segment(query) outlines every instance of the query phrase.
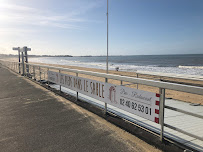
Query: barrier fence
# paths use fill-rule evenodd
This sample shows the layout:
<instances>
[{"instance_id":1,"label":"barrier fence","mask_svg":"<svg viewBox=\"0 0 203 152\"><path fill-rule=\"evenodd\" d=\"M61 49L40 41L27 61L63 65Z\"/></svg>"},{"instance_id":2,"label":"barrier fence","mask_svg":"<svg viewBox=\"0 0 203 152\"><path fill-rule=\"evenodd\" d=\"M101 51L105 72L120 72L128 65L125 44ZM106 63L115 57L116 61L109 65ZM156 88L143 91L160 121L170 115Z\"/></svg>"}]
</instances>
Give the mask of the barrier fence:
<instances>
[{"instance_id":1,"label":"barrier fence","mask_svg":"<svg viewBox=\"0 0 203 152\"><path fill-rule=\"evenodd\" d=\"M203 119L203 116L180 109L165 105L165 93L166 89L178 91L183 92L200 95L203 95L203 87L199 87L190 85L177 84L173 83L159 81L146 79L137 78L117 75L101 73L81 70L65 68L60 67L50 66L35 64L28 64L28 63L24 65L21 63L17 62L13 62L2 60L0 60L0 63L4 66L22 75L38 81L41 82L46 81L48 86L49 84L50 86L50 81L48 81L48 72L57 73L66 76L66 74L70 75L74 77L92 77L96 79L98 77L103 79L102 83L106 83L109 81L107 80L116 81L120 81L120 86L134 85L135 83L138 87L138 84L149 86L153 87L158 88L159 92L157 92L160 96L159 101L155 101L157 102L155 103L159 105L158 113L157 111L155 112L159 115L159 119L158 123L159 123L161 127L160 136L160 140L163 141L164 137L164 126L182 133L200 140L203 141L203 138L185 131L179 128L174 127L169 124L164 123L164 112L165 108L182 113L202 119ZM107 108L108 104L109 103L105 102L105 113L108 113ZM78 97L79 93L77 90L76 94L76 98L78 101ZM60 86L60 92L61 90L61 84Z\"/></svg>"}]
</instances>

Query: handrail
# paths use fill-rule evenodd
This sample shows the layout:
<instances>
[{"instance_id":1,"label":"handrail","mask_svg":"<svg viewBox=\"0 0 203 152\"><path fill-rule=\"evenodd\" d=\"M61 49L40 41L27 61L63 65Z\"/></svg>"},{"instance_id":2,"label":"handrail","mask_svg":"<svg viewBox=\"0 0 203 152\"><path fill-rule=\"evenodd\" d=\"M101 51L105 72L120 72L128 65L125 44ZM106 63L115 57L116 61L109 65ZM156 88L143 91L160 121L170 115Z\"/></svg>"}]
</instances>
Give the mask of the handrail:
<instances>
[{"instance_id":1,"label":"handrail","mask_svg":"<svg viewBox=\"0 0 203 152\"><path fill-rule=\"evenodd\" d=\"M187 132L181 129L175 127L168 124L163 123L165 124L163 125L169 128L182 133L195 138L200 140L203 141L203 137L200 137L193 134Z\"/></svg>"},{"instance_id":2,"label":"handrail","mask_svg":"<svg viewBox=\"0 0 203 152\"><path fill-rule=\"evenodd\" d=\"M139 84L151 86L155 87L168 89L173 90L190 93L201 95L203 95L203 87L191 86L187 85L177 84L167 82L163 82L154 80L150 80L139 78L130 77L117 75L101 73L89 71L80 70L67 68L63 68L59 67L51 66L44 65L34 64L27 63L27 65L36 66L52 69L55 69L64 71L77 73L81 74L85 74L94 76L106 78L111 79L124 81L133 83L137 83Z\"/></svg>"},{"instance_id":3,"label":"handrail","mask_svg":"<svg viewBox=\"0 0 203 152\"><path fill-rule=\"evenodd\" d=\"M176 84L168 82L164 82L155 80L151 80L139 78L124 76L117 75L111 74L102 73L89 71L75 69L65 68L60 67L43 65L38 64L24 63L27 65L36 66L45 68L61 70L64 71L77 73L82 74L90 75L100 77L117 80L129 82L139 84L151 86L155 87L168 89L178 91L190 93L194 94L203 95L203 87L191 86L190 85ZM19 62L15 62L7 61L8 62L14 63L18 63Z\"/></svg>"},{"instance_id":4,"label":"handrail","mask_svg":"<svg viewBox=\"0 0 203 152\"><path fill-rule=\"evenodd\" d=\"M166 106L165 104L165 108L175 111L189 115L203 119L203 115L199 115L191 112L186 111L176 108L170 106Z\"/></svg>"}]
</instances>

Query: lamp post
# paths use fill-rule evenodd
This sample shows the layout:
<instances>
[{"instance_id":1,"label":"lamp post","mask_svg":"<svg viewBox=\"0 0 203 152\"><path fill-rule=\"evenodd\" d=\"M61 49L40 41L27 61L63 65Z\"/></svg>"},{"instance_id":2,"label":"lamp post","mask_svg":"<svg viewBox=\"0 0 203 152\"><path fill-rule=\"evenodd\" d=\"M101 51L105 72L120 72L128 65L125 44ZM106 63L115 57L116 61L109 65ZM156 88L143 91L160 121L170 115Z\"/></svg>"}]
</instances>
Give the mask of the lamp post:
<instances>
[{"instance_id":1,"label":"lamp post","mask_svg":"<svg viewBox=\"0 0 203 152\"><path fill-rule=\"evenodd\" d=\"M108 75L108 0L107 1L107 15L106 13L107 17L107 51L106 64L106 72ZM107 103L105 103L105 109L104 113L107 114ZM106 84L108 81L108 80L106 77L105 80Z\"/></svg>"},{"instance_id":2,"label":"lamp post","mask_svg":"<svg viewBox=\"0 0 203 152\"><path fill-rule=\"evenodd\" d=\"M106 64L106 72L108 75L108 0L107 1L107 51Z\"/></svg>"}]
</instances>

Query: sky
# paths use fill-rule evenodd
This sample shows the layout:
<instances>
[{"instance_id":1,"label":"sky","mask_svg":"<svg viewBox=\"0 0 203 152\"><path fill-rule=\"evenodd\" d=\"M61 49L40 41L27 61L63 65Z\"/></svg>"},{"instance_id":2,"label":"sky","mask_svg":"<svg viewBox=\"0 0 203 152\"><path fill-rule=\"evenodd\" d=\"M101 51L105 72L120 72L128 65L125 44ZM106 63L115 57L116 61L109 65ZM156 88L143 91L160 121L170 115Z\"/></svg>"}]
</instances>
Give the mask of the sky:
<instances>
[{"instance_id":1,"label":"sky","mask_svg":"<svg viewBox=\"0 0 203 152\"><path fill-rule=\"evenodd\" d=\"M106 55L107 49L107 19L106 15L107 9L107 0L0 0L0 54L17 54L17 52L13 51L11 47L20 47L27 46L31 48L30 54L43 55L72 55L76 56L85 55ZM109 0L109 55L143 55L166 54L203 54L203 0Z\"/></svg>"}]
</instances>

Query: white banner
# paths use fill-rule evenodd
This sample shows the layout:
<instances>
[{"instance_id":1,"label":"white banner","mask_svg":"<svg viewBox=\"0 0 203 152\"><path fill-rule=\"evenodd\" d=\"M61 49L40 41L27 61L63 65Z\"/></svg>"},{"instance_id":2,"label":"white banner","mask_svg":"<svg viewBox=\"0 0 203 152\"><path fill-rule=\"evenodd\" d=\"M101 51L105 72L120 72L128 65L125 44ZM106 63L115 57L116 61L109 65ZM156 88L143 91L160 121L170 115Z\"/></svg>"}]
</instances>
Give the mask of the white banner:
<instances>
[{"instance_id":1,"label":"white banner","mask_svg":"<svg viewBox=\"0 0 203 152\"><path fill-rule=\"evenodd\" d=\"M159 95L155 93L145 91L131 88L123 86L116 85L93 80L74 76L56 72L48 71L48 81L52 82L70 89L86 95L99 100L106 103L119 108L126 111L147 119L153 121L157 123L159 123Z\"/></svg>"}]
</instances>

